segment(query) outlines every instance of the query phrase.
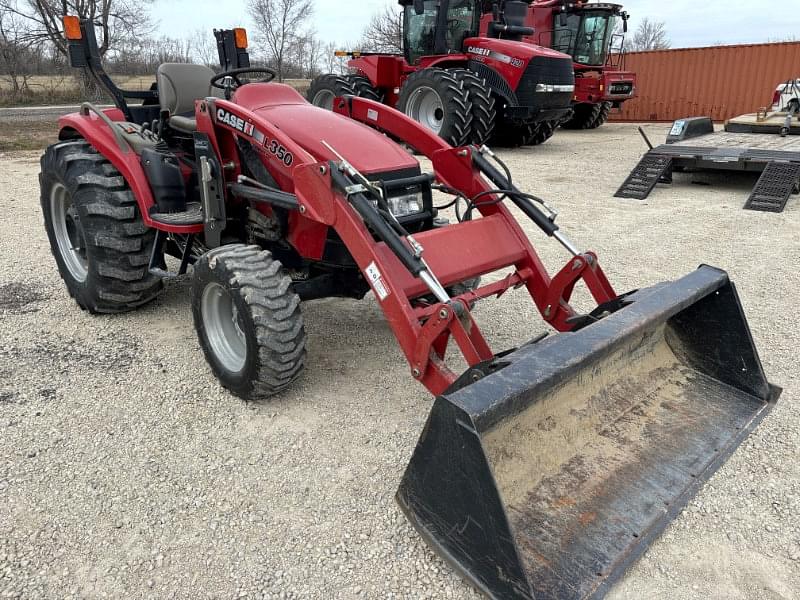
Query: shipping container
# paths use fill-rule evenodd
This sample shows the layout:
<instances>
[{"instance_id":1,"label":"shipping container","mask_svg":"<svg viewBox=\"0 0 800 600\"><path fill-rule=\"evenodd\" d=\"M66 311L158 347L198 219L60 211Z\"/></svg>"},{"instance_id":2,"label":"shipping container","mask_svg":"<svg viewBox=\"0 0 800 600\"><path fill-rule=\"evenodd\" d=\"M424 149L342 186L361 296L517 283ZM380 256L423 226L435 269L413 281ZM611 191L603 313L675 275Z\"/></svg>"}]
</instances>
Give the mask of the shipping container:
<instances>
[{"instance_id":1,"label":"shipping container","mask_svg":"<svg viewBox=\"0 0 800 600\"><path fill-rule=\"evenodd\" d=\"M708 47L630 53L625 56L625 69L638 73L637 98L624 104L621 112L613 111L611 119L629 121L670 121L690 116L710 116L718 122L771 105L774 91L779 84L794 78L800 78L800 42L780 43Z\"/></svg>"}]
</instances>

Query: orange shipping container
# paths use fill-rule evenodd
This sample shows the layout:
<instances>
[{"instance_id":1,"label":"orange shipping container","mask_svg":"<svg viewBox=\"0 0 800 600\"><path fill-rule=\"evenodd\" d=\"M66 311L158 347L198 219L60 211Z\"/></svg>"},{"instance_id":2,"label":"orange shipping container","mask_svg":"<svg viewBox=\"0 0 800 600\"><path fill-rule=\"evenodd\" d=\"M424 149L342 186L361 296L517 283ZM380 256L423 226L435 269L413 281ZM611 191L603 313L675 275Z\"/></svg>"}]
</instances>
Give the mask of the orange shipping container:
<instances>
[{"instance_id":1,"label":"orange shipping container","mask_svg":"<svg viewBox=\"0 0 800 600\"><path fill-rule=\"evenodd\" d=\"M726 46L631 53L625 56L625 69L638 73L637 98L624 104L621 113L615 111L612 119L628 121L670 121L690 116L710 116L718 122L771 105L774 91L778 84L794 78L800 78L800 42L768 44Z\"/></svg>"}]
</instances>

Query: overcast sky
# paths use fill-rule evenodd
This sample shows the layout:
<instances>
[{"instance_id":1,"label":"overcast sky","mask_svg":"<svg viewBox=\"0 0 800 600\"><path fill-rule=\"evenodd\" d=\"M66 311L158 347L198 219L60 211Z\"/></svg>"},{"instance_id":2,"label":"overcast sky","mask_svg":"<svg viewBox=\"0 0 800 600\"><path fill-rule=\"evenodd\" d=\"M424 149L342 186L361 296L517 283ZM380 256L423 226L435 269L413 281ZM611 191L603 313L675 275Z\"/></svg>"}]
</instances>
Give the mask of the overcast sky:
<instances>
[{"instance_id":1,"label":"overcast sky","mask_svg":"<svg viewBox=\"0 0 800 600\"><path fill-rule=\"evenodd\" d=\"M771 9L765 10L766 1L760 0L627 0L619 0L632 15L631 28L635 29L638 19L646 16L656 20L665 21L673 47L684 47L723 44L752 43L780 40L800 35L800 11L787 8L798 0L788 0L782 3L769 3ZM247 26L249 21L245 9L245 0L161 0L154 5L153 15L160 23L160 31L171 36L188 35L197 29L211 29L219 27ZM310 24L323 40L344 43L357 41L371 14L385 6L397 4L391 0L361 0L354 2L335 0L315 0L315 13Z\"/></svg>"}]
</instances>

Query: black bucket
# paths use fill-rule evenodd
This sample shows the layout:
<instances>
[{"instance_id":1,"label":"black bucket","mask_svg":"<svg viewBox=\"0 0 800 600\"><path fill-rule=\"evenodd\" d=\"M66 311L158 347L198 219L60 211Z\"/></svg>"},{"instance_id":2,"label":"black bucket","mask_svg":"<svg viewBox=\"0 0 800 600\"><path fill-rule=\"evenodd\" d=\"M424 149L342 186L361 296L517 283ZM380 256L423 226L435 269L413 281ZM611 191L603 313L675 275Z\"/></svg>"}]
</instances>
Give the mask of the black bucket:
<instances>
[{"instance_id":1,"label":"black bucket","mask_svg":"<svg viewBox=\"0 0 800 600\"><path fill-rule=\"evenodd\" d=\"M503 357L507 366L470 385L438 397L398 491L397 500L411 522L441 556L475 586L492 598L578 599L602 597L707 480L720 467L773 406L781 390L768 384L736 291L725 272L705 266L678 281L634 293L629 306L577 332L558 335Z\"/></svg>"}]
</instances>

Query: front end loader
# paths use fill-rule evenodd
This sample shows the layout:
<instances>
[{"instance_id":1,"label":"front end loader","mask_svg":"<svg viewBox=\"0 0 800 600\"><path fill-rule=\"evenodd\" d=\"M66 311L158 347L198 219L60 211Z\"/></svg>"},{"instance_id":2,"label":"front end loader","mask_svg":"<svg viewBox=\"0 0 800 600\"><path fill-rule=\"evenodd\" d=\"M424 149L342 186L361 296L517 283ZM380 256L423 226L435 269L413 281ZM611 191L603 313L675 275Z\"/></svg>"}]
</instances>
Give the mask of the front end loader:
<instances>
[{"instance_id":1,"label":"front end loader","mask_svg":"<svg viewBox=\"0 0 800 600\"><path fill-rule=\"evenodd\" d=\"M467 581L494 599L600 598L773 407L780 390L767 382L735 289L725 272L707 265L677 281L619 295L604 274L596 255L575 245L555 223L556 214L542 199L518 189L503 162L488 147L454 147L406 115L379 102L351 96L333 98L333 112L311 105L289 86L272 83L269 69L239 67L216 74L193 65L161 65L157 85L143 107L128 107L125 92L116 89L117 108L102 110L90 105L60 120L60 139L42 157L42 206L53 253L66 286L80 306L94 313L128 311L156 297L163 279L192 270L192 308L200 346L219 382L244 399L263 400L288 388L306 366L302 300L334 296L360 298L372 291L405 357L410 375L436 398L397 494L399 505L422 536ZM501 352L490 347L471 310L513 291L524 293L555 334ZM70 25L72 59L104 83L91 22ZM568 254L564 267L551 277L513 213L518 213ZM586 285L597 307L580 313L569 304L577 285ZM451 224L438 215L433 192L450 196L459 219ZM425 173L404 144L430 160L433 172ZM455 370L455 352L468 368Z\"/></svg>"}]
</instances>

